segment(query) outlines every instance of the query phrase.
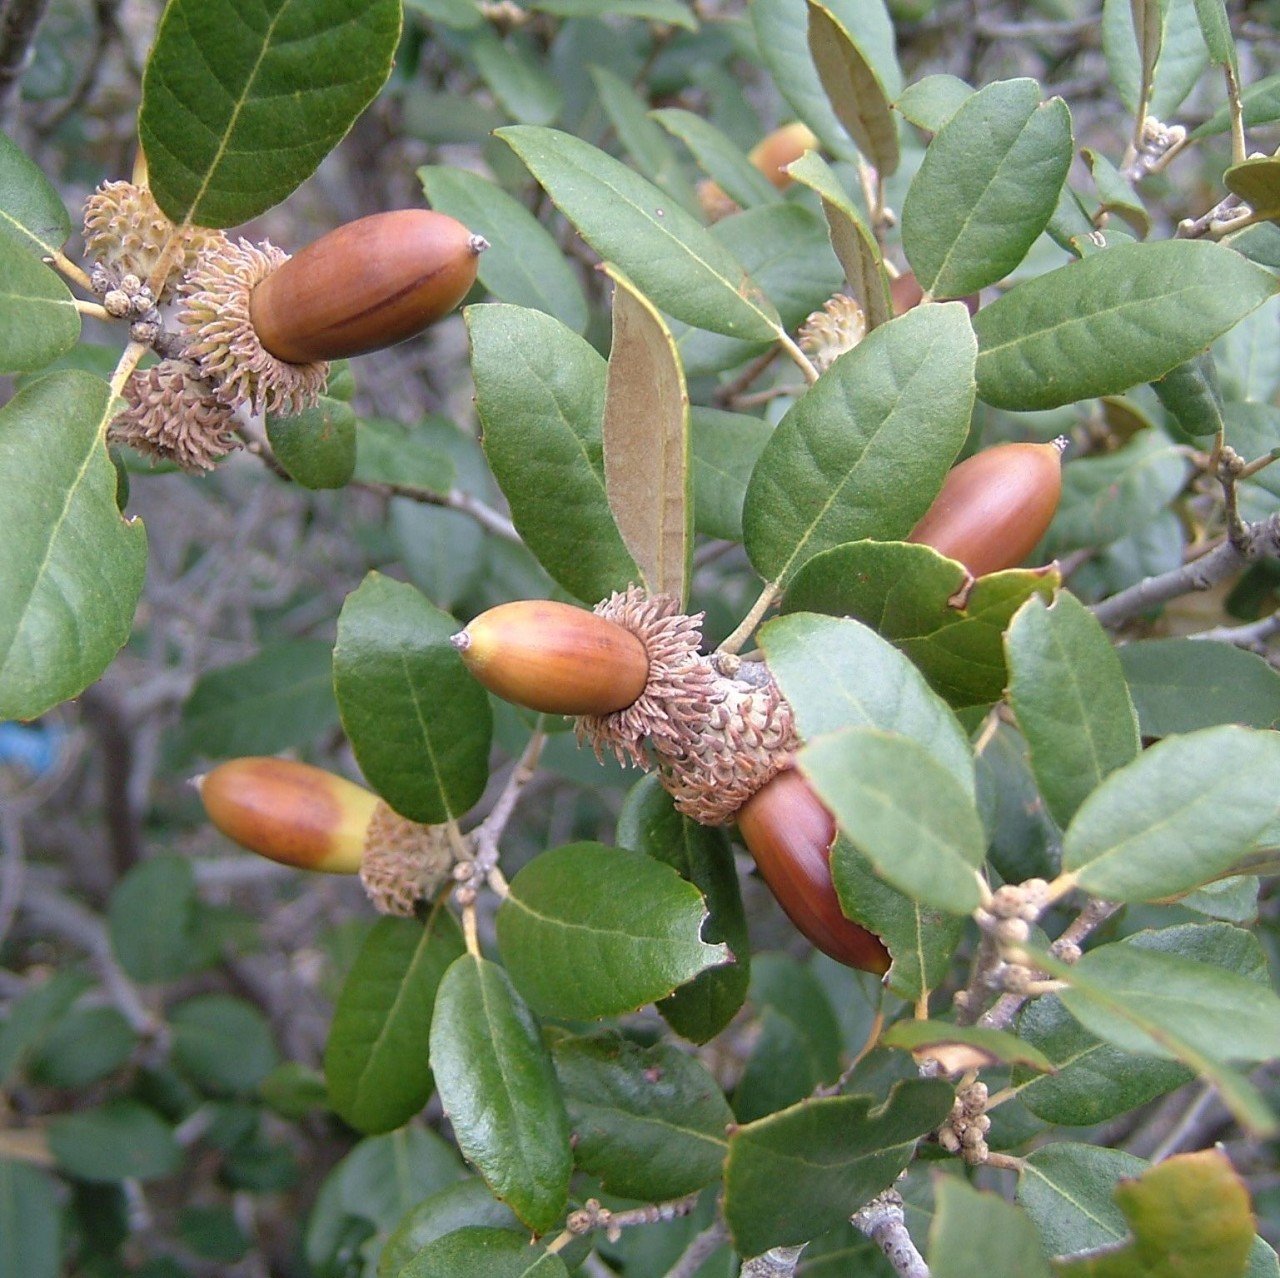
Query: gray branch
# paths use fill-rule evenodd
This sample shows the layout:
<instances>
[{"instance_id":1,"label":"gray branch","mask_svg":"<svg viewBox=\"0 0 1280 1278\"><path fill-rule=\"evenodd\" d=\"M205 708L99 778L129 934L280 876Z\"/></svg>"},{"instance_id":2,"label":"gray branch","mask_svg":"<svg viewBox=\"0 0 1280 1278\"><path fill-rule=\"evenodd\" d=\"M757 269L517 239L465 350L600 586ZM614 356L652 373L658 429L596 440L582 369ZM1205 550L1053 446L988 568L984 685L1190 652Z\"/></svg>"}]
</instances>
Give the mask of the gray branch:
<instances>
[{"instance_id":1,"label":"gray branch","mask_svg":"<svg viewBox=\"0 0 1280 1278\"><path fill-rule=\"evenodd\" d=\"M740 1270L740 1278L792 1278L802 1253L807 1243L792 1247L782 1247L772 1248L767 1252L744 1261Z\"/></svg>"},{"instance_id":2,"label":"gray branch","mask_svg":"<svg viewBox=\"0 0 1280 1278\"><path fill-rule=\"evenodd\" d=\"M906 1227L902 1199L896 1190L890 1189L869 1202L851 1218L851 1223L877 1245L900 1278L931 1278L928 1265L917 1249Z\"/></svg>"}]
</instances>

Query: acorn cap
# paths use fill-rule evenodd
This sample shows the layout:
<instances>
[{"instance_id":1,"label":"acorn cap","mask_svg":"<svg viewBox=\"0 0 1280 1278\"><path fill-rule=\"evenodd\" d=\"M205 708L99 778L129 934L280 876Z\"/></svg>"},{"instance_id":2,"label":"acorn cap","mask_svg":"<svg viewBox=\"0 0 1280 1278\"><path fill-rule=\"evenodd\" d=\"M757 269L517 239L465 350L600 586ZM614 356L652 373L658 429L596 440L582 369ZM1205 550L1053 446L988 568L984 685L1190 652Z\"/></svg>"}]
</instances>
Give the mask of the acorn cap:
<instances>
[{"instance_id":1,"label":"acorn cap","mask_svg":"<svg viewBox=\"0 0 1280 1278\"><path fill-rule=\"evenodd\" d=\"M322 361L291 363L279 359L264 349L250 320L250 299L254 288L289 257L267 241L257 246L243 239L201 252L180 289L181 303L176 317L186 336L185 357L196 364L202 377L211 384L217 397L234 409L246 405L251 412L292 416L315 405L323 392L328 374L328 364Z\"/></svg>"},{"instance_id":2,"label":"acorn cap","mask_svg":"<svg viewBox=\"0 0 1280 1278\"><path fill-rule=\"evenodd\" d=\"M352 874L360 870L371 820L380 802L377 796L340 776L304 763L271 757L242 757L222 764L195 780L203 804L213 824L229 838L249 850L282 864L321 872Z\"/></svg>"},{"instance_id":3,"label":"acorn cap","mask_svg":"<svg viewBox=\"0 0 1280 1278\"><path fill-rule=\"evenodd\" d=\"M129 446L154 459L174 462L184 470L195 474L207 471L241 443L234 432L234 412L213 395L212 388L197 376L195 366L184 360L166 359L144 370L135 370L121 391L127 407L112 420L108 432L109 441Z\"/></svg>"},{"instance_id":4,"label":"acorn cap","mask_svg":"<svg viewBox=\"0 0 1280 1278\"><path fill-rule=\"evenodd\" d=\"M867 327L865 314L858 300L841 292L829 298L820 310L810 314L798 332L799 345L810 356L815 367L820 373L830 366L838 356L858 345L866 335Z\"/></svg>"},{"instance_id":5,"label":"acorn cap","mask_svg":"<svg viewBox=\"0 0 1280 1278\"><path fill-rule=\"evenodd\" d=\"M419 903L431 900L451 877L455 859L453 845L446 826L420 824L404 818L381 801L376 807L368 827L365 850L359 873L367 895L379 913L412 918Z\"/></svg>"}]
</instances>

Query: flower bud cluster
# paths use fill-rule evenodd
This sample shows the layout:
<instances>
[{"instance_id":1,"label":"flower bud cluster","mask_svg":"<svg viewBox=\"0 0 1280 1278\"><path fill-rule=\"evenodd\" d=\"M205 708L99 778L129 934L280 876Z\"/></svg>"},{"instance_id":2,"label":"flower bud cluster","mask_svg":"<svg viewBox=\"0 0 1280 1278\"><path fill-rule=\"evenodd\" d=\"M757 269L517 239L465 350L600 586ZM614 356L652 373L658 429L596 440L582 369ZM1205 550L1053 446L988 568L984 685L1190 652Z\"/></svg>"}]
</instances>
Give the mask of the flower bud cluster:
<instances>
[{"instance_id":1,"label":"flower bud cluster","mask_svg":"<svg viewBox=\"0 0 1280 1278\"><path fill-rule=\"evenodd\" d=\"M986 1138L992 1122L987 1114L988 1088L982 1081L976 1081L958 1090L951 1112L938 1131L938 1143L949 1153L958 1154L972 1166L985 1163L990 1153Z\"/></svg>"}]
</instances>

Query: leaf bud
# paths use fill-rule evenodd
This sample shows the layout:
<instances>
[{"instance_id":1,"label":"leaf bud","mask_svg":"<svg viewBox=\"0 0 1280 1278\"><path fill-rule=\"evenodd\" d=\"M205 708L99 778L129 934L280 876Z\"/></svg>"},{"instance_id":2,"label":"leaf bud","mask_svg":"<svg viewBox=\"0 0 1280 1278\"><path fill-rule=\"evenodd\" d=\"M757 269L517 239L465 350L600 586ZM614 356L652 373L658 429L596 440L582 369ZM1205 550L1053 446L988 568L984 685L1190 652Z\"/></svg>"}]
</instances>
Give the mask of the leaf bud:
<instances>
[{"instance_id":1,"label":"leaf bud","mask_svg":"<svg viewBox=\"0 0 1280 1278\"><path fill-rule=\"evenodd\" d=\"M340 226L297 253L255 286L250 303L250 319L264 348L279 360L298 363L344 358L395 344L418 333L454 309L475 282L479 254L488 244L450 216L429 210L407 209L371 215Z\"/></svg>"},{"instance_id":2,"label":"leaf bud","mask_svg":"<svg viewBox=\"0 0 1280 1278\"><path fill-rule=\"evenodd\" d=\"M891 958L879 938L843 915L831 877L830 855L836 836L836 823L800 772L787 770L774 777L743 806L737 817L739 831L764 880L793 924L820 950L842 964L878 974L887 972Z\"/></svg>"},{"instance_id":3,"label":"leaf bud","mask_svg":"<svg viewBox=\"0 0 1280 1278\"><path fill-rule=\"evenodd\" d=\"M630 630L614 621L569 604L542 600L527 600L498 605L472 620L452 641L472 674L490 691L507 700L535 711L573 715L607 715L630 707L644 692L649 676L649 657L643 641Z\"/></svg>"},{"instance_id":4,"label":"leaf bud","mask_svg":"<svg viewBox=\"0 0 1280 1278\"><path fill-rule=\"evenodd\" d=\"M368 830L379 802L376 795L341 777L311 765L272 757L243 757L219 765L195 782L210 820L223 834L247 849L284 865L331 873L354 874L360 871Z\"/></svg>"},{"instance_id":5,"label":"leaf bud","mask_svg":"<svg viewBox=\"0 0 1280 1278\"><path fill-rule=\"evenodd\" d=\"M1062 490L1061 451L1057 444L1014 443L995 446L966 459L949 472L936 499L905 540L926 545L962 564L974 578L1020 565L1044 535L1057 509Z\"/></svg>"}]
</instances>

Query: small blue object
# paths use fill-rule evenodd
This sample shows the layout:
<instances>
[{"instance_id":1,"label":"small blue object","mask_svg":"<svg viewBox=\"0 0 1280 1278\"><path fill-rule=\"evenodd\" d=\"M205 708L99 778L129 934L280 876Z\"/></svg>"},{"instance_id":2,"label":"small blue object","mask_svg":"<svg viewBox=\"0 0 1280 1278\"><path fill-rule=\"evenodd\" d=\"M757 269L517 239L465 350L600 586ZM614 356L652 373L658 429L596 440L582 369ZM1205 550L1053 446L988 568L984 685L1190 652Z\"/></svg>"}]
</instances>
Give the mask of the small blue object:
<instances>
[{"instance_id":1,"label":"small blue object","mask_svg":"<svg viewBox=\"0 0 1280 1278\"><path fill-rule=\"evenodd\" d=\"M54 771L59 762L66 735L66 729L50 724L27 725L13 722L0 722L0 767L11 766L20 769L34 777L41 777Z\"/></svg>"}]
</instances>

